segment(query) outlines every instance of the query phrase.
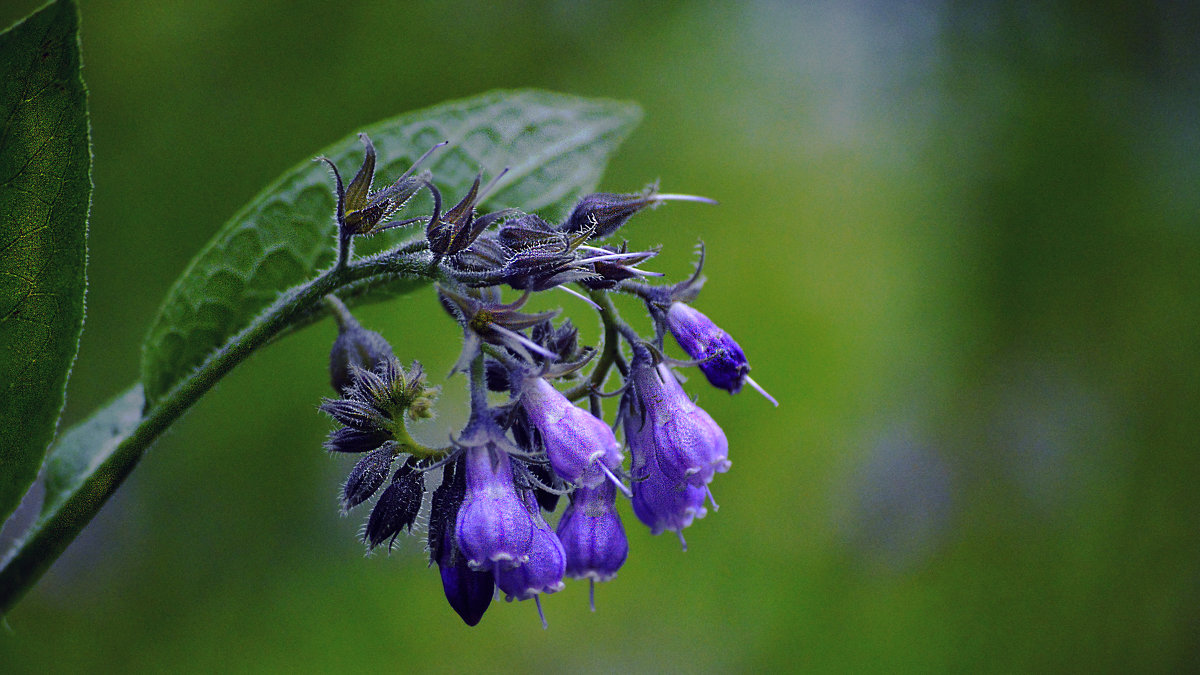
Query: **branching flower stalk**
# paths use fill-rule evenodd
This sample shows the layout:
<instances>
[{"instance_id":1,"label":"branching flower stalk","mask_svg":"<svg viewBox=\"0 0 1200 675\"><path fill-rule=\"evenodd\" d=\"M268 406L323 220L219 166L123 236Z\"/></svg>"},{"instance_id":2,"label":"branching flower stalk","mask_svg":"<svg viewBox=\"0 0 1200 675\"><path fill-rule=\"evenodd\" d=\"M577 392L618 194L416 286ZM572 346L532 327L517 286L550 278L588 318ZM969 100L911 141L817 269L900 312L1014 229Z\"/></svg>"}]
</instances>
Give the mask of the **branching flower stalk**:
<instances>
[{"instance_id":1,"label":"branching flower stalk","mask_svg":"<svg viewBox=\"0 0 1200 675\"><path fill-rule=\"evenodd\" d=\"M353 237L371 234L397 199L412 197L401 183L429 189L434 200L430 215L393 224L425 221L426 260L443 307L463 328L462 350L450 374L465 373L471 406L470 419L448 448L426 448L409 435L403 419L430 416L436 391L426 385L417 362L406 372L383 337L362 328L335 298L328 301L339 315L339 335L331 352L330 383L340 398L326 399L320 408L338 423L325 444L330 452L359 454L342 491L343 510L350 510L383 490L371 510L363 536L369 550L387 541L390 548L400 530L411 531L425 491L420 474L442 467L441 484L432 490L427 541L431 565L438 564L447 601L468 625L478 624L496 593L511 601L533 599L546 626L540 596L562 590L564 577L589 579L594 610L594 583L614 579L629 550L616 503L618 492L630 498L635 515L654 533L675 532L686 550L682 531L716 505L710 487L715 475L730 469L728 441L718 424L686 394L673 372L676 366L698 366L713 385L736 394L749 380L746 357L733 339L690 305L702 287L703 250L694 275L678 285L652 285L648 280L661 275L641 268L659 249L632 250L627 243L604 243L634 214L667 201L713 202L707 198L659 193L653 186L638 194L587 194L558 225L515 208L481 214L475 211L491 184L481 190L482 173L456 205L444 211L442 195L429 179L406 178L377 195L368 194L375 153L365 136L366 159L349 188L343 188L336 167L332 167L338 196L339 256L353 270ZM604 327L600 346L580 346L576 327L553 311L525 312L531 295L554 289L566 290L596 310ZM619 316L610 292L631 294L643 300L654 326L652 337L645 338ZM616 425L604 422L601 396L622 396ZM691 360L679 361L665 357L664 336L670 332ZM571 501L553 528L546 521L564 495ZM615 367L624 383L610 392L602 391ZM503 301L504 286L521 293L517 300ZM397 462L390 486L382 487Z\"/></svg>"}]
</instances>

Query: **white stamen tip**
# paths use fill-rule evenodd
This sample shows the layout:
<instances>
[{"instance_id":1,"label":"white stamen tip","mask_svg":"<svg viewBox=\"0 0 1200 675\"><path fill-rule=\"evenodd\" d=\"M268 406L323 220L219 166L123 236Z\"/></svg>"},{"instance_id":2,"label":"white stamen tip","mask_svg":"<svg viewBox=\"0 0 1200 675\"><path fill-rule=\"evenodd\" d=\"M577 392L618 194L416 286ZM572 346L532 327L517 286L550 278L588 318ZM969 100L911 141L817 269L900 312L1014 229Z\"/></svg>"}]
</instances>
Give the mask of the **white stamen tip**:
<instances>
[{"instance_id":1,"label":"white stamen tip","mask_svg":"<svg viewBox=\"0 0 1200 675\"><path fill-rule=\"evenodd\" d=\"M772 396L756 382L750 377L746 375L745 382L747 383L770 402L774 407L778 407L779 405L776 399Z\"/></svg>"},{"instance_id":2,"label":"white stamen tip","mask_svg":"<svg viewBox=\"0 0 1200 675\"><path fill-rule=\"evenodd\" d=\"M685 553L687 550L687 543L680 529L677 534L681 544L682 549Z\"/></svg>"},{"instance_id":3,"label":"white stamen tip","mask_svg":"<svg viewBox=\"0 0 1200 675\"><path fill-rule=\"evenodd\" d=\"M619 490L628 498L632 498L632 491L620 481L602 462L598 462L598 464L603 471Z\"/></svg>"},{"instance_id":4,"label":"white stamen tip","mask_svg":"<svg viewBox=\"0 0 1200 675\"><path fill-rule=\"evenodd\" d=\"M560 285L558 288L586 302L598 311L602 311L602 307L586 296L568 287Z\"/></svg>"},{"instance_id":5,"label":"white stamen tip","mask_svg":"<svg viewBox=\"0 0 1200 675\"><path fill-rule=\"evenodd\" d=\"M695 195L679 194L660 194L653 196L656 201L686 201L711 204L719 204L716 200L709 198Z\"/></svg>"},{"instance_id":6,"label":"white stamen tip","mask_svg":"<svg viewBox=\"0 0 1200 675\"><path fill-rule=\"evenodd\" d=\"M714 512L719 511L719 507L715 500L710 488L706 484L705 489L709 500L712 505Z\"/></svg>"}]
</instances>

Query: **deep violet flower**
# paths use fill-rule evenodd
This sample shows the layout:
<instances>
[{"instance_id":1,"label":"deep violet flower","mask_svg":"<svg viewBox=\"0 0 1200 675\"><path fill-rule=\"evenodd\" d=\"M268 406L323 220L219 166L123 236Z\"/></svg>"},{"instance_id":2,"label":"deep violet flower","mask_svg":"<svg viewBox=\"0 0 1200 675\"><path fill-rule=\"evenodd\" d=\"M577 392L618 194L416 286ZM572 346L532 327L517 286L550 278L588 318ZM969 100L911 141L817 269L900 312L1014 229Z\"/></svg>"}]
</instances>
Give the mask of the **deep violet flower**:
<instances>
[{"instance_id":1,"label":"deep violet flower","mask_svg":"<svg viewBox=\"0 0 1200 675\"><path fill-rule=\"evenodd\" d=\"M493 441L488 442L465 449L466 492L457 516L456 533L458 545L473 569L492 570L498 562L519 566L528 559L533 536L533 525L515 490L511 464L508 454Z\"/></svg>"},{"instance_id":2,"label":"deep violet flower","mask_svg":"<svg viewBox=\"0 0 1200 675\"><path fill-rule=\"evenodd\" d=\"M701 312L682 302L672 302L666 314L667 327L685 352L699 362L698 366L712 385L736 394L748 383L774 404L779 404L749 376L750 367L742 349L732 337Z\"/></svg>"},{"instance_id":3,"label":"deep violet flower","mask_svg":"<svg viewBox=\"0 0 1200 675\"><path fill-rule=\"evenodd\" d=\"M556 531L566 554L566 576L573 578L587 578L593 581L605 582L614 578L628 556L628 545L623 526L616 509L615 501L616 489L612 483L606 481L593 488L579 487L572 493L570 503L559 520Z\"/></svg>"}]
</instances>

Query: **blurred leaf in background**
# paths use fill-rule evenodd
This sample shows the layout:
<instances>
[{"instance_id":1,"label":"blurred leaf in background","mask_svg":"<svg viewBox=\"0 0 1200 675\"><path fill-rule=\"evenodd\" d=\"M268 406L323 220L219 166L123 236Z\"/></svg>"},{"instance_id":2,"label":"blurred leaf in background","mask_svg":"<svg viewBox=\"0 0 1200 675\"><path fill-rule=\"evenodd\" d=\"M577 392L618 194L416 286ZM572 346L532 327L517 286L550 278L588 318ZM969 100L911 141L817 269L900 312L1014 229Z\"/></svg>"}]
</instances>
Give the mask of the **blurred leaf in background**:
<instances>
[{"instance_id":1,"label":"blurred leaf in background","mask_svg":"<svg viewBox=\"0 0 1200 675\"><path fill-rule=\"evenodd\" d=\"M315 412L333 327L320 323L253 357L163 439L88 532L11 615L0 658L9 671L342 668L637 671L860 670L914 671L1190 670L1200 657L1200 461L1195 401L1200 400L1200 276L1197 10L1185 3L721 3L527 3L494 8L467 3L341 3L333 21L327 3L81 2L95 151L89 316L63 422L76 421L137 376L138 343L174 277L235 209L281 171L372 120L499 87L527 86L641 102L647 119L611 163L601 188L628 192L658 178L664 189L719 198L716 209L664 208L638 217L621 233L637 245L664 243L656 268L677 278L688 271L697 237L708 245L708 282L697 306L736 337L780 406L686 384L729 435L733 465L718 494L722 508L689 530L689 551L630 527L631 558L616 581L601 586L592 615L581 583L546 600L550 631L542 633L532 607L505 606L468 631L448 609L417 545L365 559L353 535L360 523L335 517L336 486L347 467L319 450L327 425ZM449 369L458 332L425 293L366 308L359 319L435 374ZM445 383L445 416L423 432L440 438L454 423L455 380ZM37 3L6 4L0 20L13 21Z\"/></svg>"}]
</instances>

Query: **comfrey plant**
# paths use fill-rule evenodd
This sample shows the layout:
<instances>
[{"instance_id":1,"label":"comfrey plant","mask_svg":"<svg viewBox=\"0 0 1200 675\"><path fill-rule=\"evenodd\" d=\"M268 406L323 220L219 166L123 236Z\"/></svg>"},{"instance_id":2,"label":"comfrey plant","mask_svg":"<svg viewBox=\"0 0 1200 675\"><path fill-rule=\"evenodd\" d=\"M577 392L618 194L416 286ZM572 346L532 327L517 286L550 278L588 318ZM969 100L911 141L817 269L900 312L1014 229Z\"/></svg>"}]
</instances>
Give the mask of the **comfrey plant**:
<instances>
[{"instance_id":1,"label":"comfrey plant","mask_svg":"<svg viewBox=\"0 0 1200 675\"><path fill-rule=\"evenodd\" d=\"M692 278L675 285L650 284L642 265L659 253L607 242L634 214L667 201L712 202L702 197L660 193L654 187L632 194L597 193L584 196L560 223L514 208L477 214L484 193L477 175L463 199L448 211L430 175L413 179L413 167L389 188L369 193L376 151L364 135L365 159L348 189L331 162L338 198L339 258L346 258L355 238L379 229L423 223L430 264L443 272L436 287L444 308L463 328L462 351L452 371L466 372L471 404L470 420L448 447L430 448L413 440L404 420L429 417L436 389L427 386L418 362L406 371L380 334L362 328L334 296L326 298L340 325L330 358L331 385L341 397L326 399L320 408L338 423L325 445L330 452L359 454L340 495L344 510L364 502L392 479L372 508L362 537L369 548L393 541L402 528L411 531L426 488L420 474L442 468L440 484L432 490L427 541L431 564L439 567L447 600L468 625L477 624L497 591L510 600L534 600L562 589L564 576L589 579L594 610L594 582L611 580L625 561L629 547L616 504L618 491L632 498L633 512L654 534L675 531L686 548L682 530L706 514L705 501L716 507L709 484L730 467L728 439L717 423L685 393L674 368L697 365L713 385L735 393L751 380L745 355L731 336L689 305L700 293L703 252ZM580 347L576 328L555 311L532 313L521 311L533 293L565 289L595 309L605 329L601 345ZM629 293L644 300L656 329L647 339L620 318L609 293ZM405 200L422 187L433 195L430 215L382 224L399 194ZM622 393L618 420L624 445L602 417L601 397ZM679 362L664 357L663 337L669 331L693 361ZM571 500L554 529L544 520L564 494ZM614 368L622 382L610 392L603 391ZM501 290L506 286L521 294L513 302L503 302ZM626 470L624 446L632 457Z\"/></svg>"},{"instance_id":2,"label":"comfrey plant","mask_svg":"<svg viewBox=\"0 0 1200 675\"><path fill-rule=\"evenodd\" d=\"M285 173L219 229L172 287L144 339L139 380L88 417L56 433L83 320L91 159L85 89L80 74L77 7L70 0L57 0L0 36L0 54L9 86L0 91L0 115L9 121L0 148L0 240L4 245L0 290L0 430L0 518L8 518L40 472L45 497L32 525L4 555L0 573L0 615L5 615L96 514L158 437L231 370L260 348L331 315L339 330L328 363L333 394L318 407L337 423L324 445L333 454L357 457L339 494L342 511L369 510L362 536L369 549L392 545L403 532L423 531L449 603L467 624L476 624L496 594L518 602L558 591L568 577L604 582L615 576L629 553L618 495L653 533L680 532L713 506L711 481L730 468L728 440L716 422L690 399L677 380L677 370L697 366L713 384L734 394L751 381L745 355L729 335L692 307L702 284L700 270L680 284L659 284L644 266L659 253L618 240L619 229L634 215L668 201L711 201L649 189L630 194L595 193L607 158L635 126L641 115L636 105L527 90L495 92L406 114L371 126ZM469 420L444 446L429 447L410 434L410 423L432 417L438 393L418 362L354 319L351 308L431 286L462 331L462 349L451 374L464 373L471 400ZM563 290L595 310L604 328L597 345L582 346L575 327L556 313L526 311L530 297ZM634 295L645 304L653 327L641 336L620 317L611 299L614 293ZM672 334L690 361L666 358L666 333ZM616 418L604 420L602 397L621 396ZM352 163L359 168L346 182L338 169Z\"/></svg>"}]
</instances>

